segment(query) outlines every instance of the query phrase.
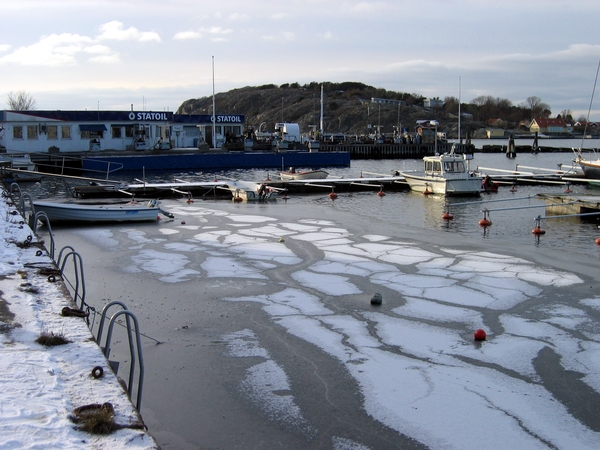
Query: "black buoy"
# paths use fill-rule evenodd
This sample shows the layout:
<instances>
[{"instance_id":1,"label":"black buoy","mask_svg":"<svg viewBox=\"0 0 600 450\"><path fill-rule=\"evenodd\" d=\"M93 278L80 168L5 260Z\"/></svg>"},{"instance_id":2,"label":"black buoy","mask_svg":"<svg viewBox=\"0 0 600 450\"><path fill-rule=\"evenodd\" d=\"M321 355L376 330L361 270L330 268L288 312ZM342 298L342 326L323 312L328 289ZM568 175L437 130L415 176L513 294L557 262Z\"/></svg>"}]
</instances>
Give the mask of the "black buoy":
<instances>
[{"instance_id":1,"label":"black buoy","mask_svg":"<svg viewBox=\"0 0 600 450\"><path fill-rule=\"evenodd\" d=\"M381 294L377 293L375 293L371 298L370 303L373 305L381 305L382 303L382 298Z\"/></svg>"}]
</instances>

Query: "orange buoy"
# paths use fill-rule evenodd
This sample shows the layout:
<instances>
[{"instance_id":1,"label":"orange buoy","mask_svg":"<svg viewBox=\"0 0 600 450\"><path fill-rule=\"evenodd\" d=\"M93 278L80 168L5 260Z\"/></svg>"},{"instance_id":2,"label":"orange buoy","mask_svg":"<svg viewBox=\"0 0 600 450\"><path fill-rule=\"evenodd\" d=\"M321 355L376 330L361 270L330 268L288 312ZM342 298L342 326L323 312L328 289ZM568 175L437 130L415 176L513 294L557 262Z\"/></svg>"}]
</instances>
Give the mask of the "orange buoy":
<instances>
[{"instance_id":1,"label":"orange buoy","mask_svg":"<svg viewBox=\"0 0 600 450\"><path fill-rule=\"evenodd\" d=\"M543 235L545 234L545 230L543 230L538 226L532 230L532 234L536 235L537 236Z\"/></svg>"},{"instance_id":2,"label":"orange buoy","mask_svg":"<svg viewBox=\"0 0 600 450\"><path fill-rule=\"evenodd\" d=\"M454 216L449 212L445 212L442 216L443 220L453 220L454 218Z\"/></svg>"},{"instance_id":3,"label":"orange buoy","mask_svg":"<svg viewBox=\"0 0 600 450\"><path fill-rule=\"evenodd\" d=\"M233 201L236 202L241 202L244 200L239 196L237 196L233 198Z\"/></svg>"},{"instance_id":4,"label":"orange buoy","mask_svg":"<svg viewBox=\"0 0 600 450\"><path fill-rule=\"evenodd\" d=\"M488 218L487 216L489 211L487 209L483 209L482 211L484 215L483 220L482 218L479 222L479 225L483 227L487 227L491 225L492 225L492 223Z\"/></svg>"},{"instance_id":5,"label":"orange buoy","mask_svg":"<svg viewBox=\"0 0 600 450\"><path fill-rule=\"evenodd\" d=\"M474 333L474 339L477 341L481 341L486 340L486 332L482 329L476 329Z\"/></svg>"},{"instance_id":6,"label":"orange buoy","mask_svg":"<svg viewBox=\"0 0 600 450\"><path fill-rule=\"evenodd\" d=\"M600 238L597 238L595 241L596 244L600 246Z\"/></svg>"},{"instance_id":7,"label":"orange buoy","mask_svg":"<svg viewBox=\"0 0 600 450\"><path fill-rule=\"evenodd\" d=\"M377 194L378 196L382 197L386 195L385 192L384 193L381 189Z\"/></svg>"},{"instance_id":8,"label":"orange buoy","mask_svg":"<svg viewBox=\"0 0 600 450\"><path fill-rule=\"evenodd\" d=\"M189 204L194 202L195 201L189 198L186 200L186 204L187 203Z\"/></svg>"},{"instance_id":9,"label":"orange buoy","mask_svg":"<svg viewBox=\"0 0 600 450\"><path fill-rule=\"evenodd\" d=\"M332 192L329 194L329 198L333 200L337 199L338 195L334 192Z\"/></svg>"},{"instance_id":10,"label":"orange buoy","mask_svg":"<svg viewBox=\"0 0 600 450\"><path fill-rule=\"evenodd\" d=\"M426 195L427 196L432 194L432 192L427 188L423 191L423 195Z\"/></svg>"}]
</instances>

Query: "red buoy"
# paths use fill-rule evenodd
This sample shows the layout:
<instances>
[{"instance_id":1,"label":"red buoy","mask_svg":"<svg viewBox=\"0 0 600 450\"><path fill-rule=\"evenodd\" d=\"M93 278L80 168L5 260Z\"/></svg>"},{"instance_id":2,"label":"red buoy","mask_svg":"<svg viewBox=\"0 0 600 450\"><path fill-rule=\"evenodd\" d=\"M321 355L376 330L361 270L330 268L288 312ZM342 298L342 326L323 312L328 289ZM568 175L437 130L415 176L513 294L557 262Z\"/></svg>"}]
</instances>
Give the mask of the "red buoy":
<instances>
[{"instance_id":1,"label":"red buoy","mask_svg":"<svg viewBox=\"0 0 600 450\"><path fill-rule=\"evenodd\" d=\"M237 196L233 198L233 201L236 202L241 202L244 200L239 196Z\"/></svg>"},{"instance_id":2,"label":"red buoy","mask_svg":"<svg viewBox=\"0 0 600 450\"><path fill-rule=\"evenodd\" d=\"M476 329L474 333L474 339L477 341L481 341L486 340L486 332L482 329Z\"/></svg>"},{"instance_id":3,"label":"red buoy","mask_svg":"<svg viewBox=\"0 0 600 450\"><path fill-rule=\"evenodd\" d=\"M532 230L532 234L537 235L535 236L543 235L545 234L545 230L543 230L538 226Z\"/></svg>"},{"instance_id":4,"label":"red buoy","mask_svg":"<svg viewBox=\"0 0 600 450\"><path fill-rule=\"evenodd\" d=\"M600 246L600 238L597 238L595 241L596 244Z\"/></svg>"},{"instance_id":5,"label":"red buoy","mask_svg":"<svg viewBox=\"0 0 600 450\"><path fill-rule=\"evenodd\" d=\"M380 190L377 194L378 196L382 197L386 195L385 192L384 192Z\"/></svg>"},{"instance_id":6,"label":"red buoy","mask_svg":"<svg viewBox=\"0 0 600 450\"><path fill-rule=\"evenodd\" d=\"M485 218L479 221L479 225L483 227L486 227L491 225L492 223L489 219Z\"/></svg>"},{"instance_id":7,"label":"red buoy","mask_svg":"<svg viewBox=\"0 0 600 450\"><path fill-rule=\"evenodd\" d=\"M444 213L442 217L444 221L445 220L453 220L454 218L454 217L451 213L447 212L445 213Z\"/></svg>"},{"instance_id":8,"label":"red buoy","mask_svg":"<svg viewBox=\"0 0 600 450\"><path fill-rule=\"evenodd\" d=\"M335 192L331 192L329 195L329 198L333 200L337 199L338 196L337 195Z\"/></svg>"}]
</instances>

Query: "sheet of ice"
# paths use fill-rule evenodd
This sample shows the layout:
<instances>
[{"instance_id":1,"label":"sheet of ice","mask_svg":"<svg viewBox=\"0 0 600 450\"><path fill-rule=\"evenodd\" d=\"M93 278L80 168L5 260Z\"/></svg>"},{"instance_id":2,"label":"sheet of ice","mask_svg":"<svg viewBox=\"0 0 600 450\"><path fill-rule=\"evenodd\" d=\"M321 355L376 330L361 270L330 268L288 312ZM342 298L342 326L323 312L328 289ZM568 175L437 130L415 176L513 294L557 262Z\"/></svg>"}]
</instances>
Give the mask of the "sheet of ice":
<instances>
[{"instance_id":1,"label":"sheet of ice","mask_svg":"<svg viewBox=\"0 0 600 450\"><path fill-rule=\"evenodd\" d=\"M238 301L243 302L247 301L254 302L258 302L265 305L265 309L269 309L268 313L274 316L279 315L294 315L301 314L309 316L324 315L334 314L332 311L323 305L318 297L297 289L288 288L273 294L254 297L224 298L228 301Z\"/></svg>"},{"instance_id":2,"label":"sheet of ice","mask_svg":"<svg viewBox=\"0 0 600 450\"><path fill-rule=\"evenodd\" d=\"M199 275L197 270L186 268L186 266L189 262L188 258L184 255L173 253L160 252L155 250L142 250L131 258L138 270L142 270L162 275L159 280L169 283L175 283L188 280ZM134 271L129 268L125 270L130 273Z\"/></svg>"},{"instance_id":3,"label":"sheet of ice","mask_svg":"<svg viewBox=\"0 0 600 450\"><path fill-rule=\"evenodd\" d=\"M324 274L320 274L302 270L291 274L294 279L305 286L318 290L328 295L336 296L340 296L360 293L362 292L357 286L350 282L348 278L336 275Z\"/></svg>"},{"instance_id":4,"label":"sheet of ice","mask_svg":"<svg viewBox=\"0 0 600 450\"><path fill-rule=\"evenodd\" d=\"M390 239L390 237L381 235L370 234L367 234L363 235L363 238L372 242L376 242L388 240Z\"/></svg>"},{"instance_id":5,"label":"sheet of ice","mask_svg":"<svg viewBox=\"0 0 600 450\"><path fill-rule=\"evenodd\" d=\"M246 215L228 214L227 217L230 220L234 222L239 222L251 224L268 222L272 221L276 221L277 219L265 216L251 215Z\"/></svg>"},{"instance_id":6,"label":"sheet of ice","mask_svg":"<svg viewBox=\"0 0 600 450\"><path fill-rule=\"evenodd\" d=\"M442 304L418 298L410 297L405 297L406 304L400 307L395 308L391 311L400 316L424 319L441 323L460 323L471 326L473 329L482 328L484 324L483 316L481 312L470 309Z\"/></svg>"},{"instance_id":7,"label":"sheet of ice","mask_svg":"<svg viewBox=\"0 0 600 450\"><path fill-rule=\"evenodd\" d=\"M600 310L600 297L596 297L594 298L581 300L580 303L584 305L588 306L597 310Z\"/></svg>"},{"instance_id":8,"label":"sheet of ice","mask_svg":"<svg viewBox=\"0 0 600 450\"><path fill-rule=\"evenodd\" d=\"M119 246L119 241L113 238L113 234L110 230L106 229L98 228L82 228L74 231L77 235L81 236L98 247L102 249L110 249Z\"/></svg>"},{"instance_id":9,"label":"sheet of ice","mask_svg":"<svg viewBox=\"0 0 600 450\"><path fill-rule=\"evenodd\" d=\"M180 231L173 228L161 228L160 227L159 232L165 235L169 235L178 234L180 233Z\"/></svg>"},{"instance_id":10,"label":"sheet of ice","mask_svg":"<svg viewBox=\"0 0 600 450\"><path fill-rule=\"evenodd\" d=\"M265 361L250 367L246 372L246 376L240 384L240 389L262 412L269 421L276 422L287 428L293 429L312 437L316 430L306 421L291 392L291 388L288 377L283 368L271 359L266 349L260 347L257 337L248 329L222 336L228 344L228 352L229 356L244 357L252 356L265 358Z\"/></svg>"},{"instance_id":11,"label":"sheet of ice","mask_svg":"<svg viewBox=\"0 0 600 450\"><path fill-rule=\"evenodd\" d=\"M207 258L201 265L201 268L206 271L206 276L210 278L239 278L262 279L267 279L267 277L258 270L241 261L231 257L216 257L212 256Z\"/></svg>"}]
</instances>

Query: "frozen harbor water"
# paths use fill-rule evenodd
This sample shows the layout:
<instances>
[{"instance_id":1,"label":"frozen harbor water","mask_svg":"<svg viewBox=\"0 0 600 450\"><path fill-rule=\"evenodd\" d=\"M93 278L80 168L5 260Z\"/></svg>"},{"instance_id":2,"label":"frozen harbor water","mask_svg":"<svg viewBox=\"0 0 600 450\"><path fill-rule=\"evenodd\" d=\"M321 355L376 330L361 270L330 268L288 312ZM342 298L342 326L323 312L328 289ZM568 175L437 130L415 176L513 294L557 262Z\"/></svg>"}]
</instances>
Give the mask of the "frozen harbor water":
<instances>
[{"instance_id":1,"label":"frozen harbor water","mask_svg":"<svg viewBox=\"0 0 600 450\"><path fill-rule=\"evenodd\" d=\"M73 245L84 257L89 304L99 307L109 300L123 300L137 315L146 336L144 354L147 369L142 416L163 449L222 448L329 448L336 449L435 448L537 449L542 448L597 448L600 441L600 297L596 295L599 260L548 247L525 248L518 242L469 238L464 235L407 226L402 227L320 203L235 204L226 202L186 202L173 200L163 204L177 218L157 224L54 230L58 245ZM475 343L473 331L478 328L487 330L488 340ZM370 305L373 293L382 294L382 306Z\"/></svg>"}]
</instances>

